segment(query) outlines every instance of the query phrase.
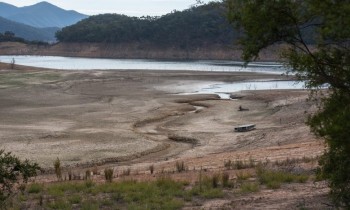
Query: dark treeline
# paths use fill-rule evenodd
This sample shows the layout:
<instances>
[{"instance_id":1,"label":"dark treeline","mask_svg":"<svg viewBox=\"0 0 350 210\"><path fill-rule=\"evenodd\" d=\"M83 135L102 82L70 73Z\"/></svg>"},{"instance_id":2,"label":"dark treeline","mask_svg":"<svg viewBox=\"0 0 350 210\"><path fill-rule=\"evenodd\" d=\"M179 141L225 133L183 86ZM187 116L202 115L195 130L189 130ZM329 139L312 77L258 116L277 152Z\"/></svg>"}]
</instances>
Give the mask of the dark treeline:
<instances>
[{"instance_id":1,"label":"dark treeline","mask_svg":"<svg viewBox=\"0 0 350 210\"><path fill-rule=\"evenodd\" d=\"M211 3L193 8L182 11L175 11L169 14L159 17L129 17L124 15L112 14L108 14L93 16L83 20L74 25L67 27L56 33L57 39L62 42L88 42L121 43L139 43L148 44L160 47L171 47L175 46L185 49L210 45L230 45L236 38L236 34L233 29L229 24L225 16L226 9L223 3Z\"/></svg>"},{"instance_id":2,"label":"dark treeline","mask_svg":"<svg viewBox=\"0 0 350 210\"><path fill-rule=\"evenodd\" d=\"M14 33L10 31L7 31L3 33L0 33L0 42L22 42L22 43L26 42L26 40L22 38L18 37L16 37Z\"/></svg>"}]
</instances>

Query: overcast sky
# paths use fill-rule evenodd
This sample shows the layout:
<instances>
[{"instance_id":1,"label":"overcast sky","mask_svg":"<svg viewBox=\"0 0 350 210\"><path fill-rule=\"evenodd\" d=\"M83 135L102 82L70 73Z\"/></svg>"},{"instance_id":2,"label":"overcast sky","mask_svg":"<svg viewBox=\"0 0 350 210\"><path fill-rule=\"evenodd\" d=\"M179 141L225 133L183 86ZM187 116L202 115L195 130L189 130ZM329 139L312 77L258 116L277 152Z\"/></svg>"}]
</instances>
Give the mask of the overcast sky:
<instances>
[{"instance_id":1,"label":"overcast sky","mask_svg":"<svg viewBox=\"0 0 350 210\"><path fill-rule=\"evenodd\" d=\"M90 15L106 13L112 13L125 14L131 16L144 16L142 15L159 16L168 13L174 10L183 10L188 8L196 3L196 0L45 0L64 9L69 10L75 10L81 13ZM19 7L31 5L40 2L44 0L0 0L0 1L8 3ZM201 0L206 3L214 0Z\"/></svg>"}]
</instances>

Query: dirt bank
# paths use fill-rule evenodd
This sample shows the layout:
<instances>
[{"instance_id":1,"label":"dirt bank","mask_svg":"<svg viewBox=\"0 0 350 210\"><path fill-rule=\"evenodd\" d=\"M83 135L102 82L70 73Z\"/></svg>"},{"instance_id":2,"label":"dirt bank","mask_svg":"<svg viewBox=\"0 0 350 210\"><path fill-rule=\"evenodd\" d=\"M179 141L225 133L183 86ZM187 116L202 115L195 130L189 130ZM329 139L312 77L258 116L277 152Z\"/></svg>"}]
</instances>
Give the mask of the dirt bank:
<instances>
[{"instance_id":1,"label":"dirt bank","mask_svg":"<svg viewBox=\"0 0 350 210\"><path fill-rule=\"evenodd\" d=\"M0 55L44 55L59 56L78 57L113 58L142 59L176 59L215 60L241 60L241 51L238 47L224 46L208 46L201 48L190 49L186 50L177 48L158 48L137 44L122 44L100 43L59 43L52 45L43 46L35 45L29 45L21 43L3 42L0 45ZM278 60L281 46L275 46L263 51L260 55L260 59L269 61L274 60Z\"/></svg>"}]
</instances>

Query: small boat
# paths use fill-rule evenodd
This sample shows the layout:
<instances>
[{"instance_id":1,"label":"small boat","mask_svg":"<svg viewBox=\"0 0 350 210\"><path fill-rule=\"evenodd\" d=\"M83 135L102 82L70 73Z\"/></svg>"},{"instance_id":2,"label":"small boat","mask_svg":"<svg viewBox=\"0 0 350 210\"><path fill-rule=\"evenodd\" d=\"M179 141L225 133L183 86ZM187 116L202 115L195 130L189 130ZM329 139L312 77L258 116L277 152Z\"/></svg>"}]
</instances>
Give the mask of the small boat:
<instances>
[{"instance_id":1,"label":"small boat","mask_svg":"<svg viewBox=\"0 0 350 210\"><path fill-rule=\"evenodd\" d=\"M255 124L246 124L248 125L243 125L235 127L234 130L236 132L244 132L254 130L256 126Z\"/></svg>"}]
</instances>

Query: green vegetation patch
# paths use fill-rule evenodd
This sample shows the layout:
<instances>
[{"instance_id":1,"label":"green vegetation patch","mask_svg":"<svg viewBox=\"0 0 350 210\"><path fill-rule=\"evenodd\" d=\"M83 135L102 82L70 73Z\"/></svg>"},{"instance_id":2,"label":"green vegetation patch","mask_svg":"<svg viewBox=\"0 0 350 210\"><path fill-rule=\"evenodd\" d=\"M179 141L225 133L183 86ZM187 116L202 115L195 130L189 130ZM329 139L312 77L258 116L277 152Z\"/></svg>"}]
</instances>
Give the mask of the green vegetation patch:
<instances>
[{"instance_id":1,"label":"green vegetation patch","mask_svg":"<svg viewBox=\"0 0 350 210\"><path fill-rule=\"evenodd\" d=\"M27 193L40 193L43 189L43 188L42 184L41 184L36 183L32 184L29 186L27 191L29 192Z\"/></svg>"},{"instance_id":2,"label":"green vegetation patch","mask_svg":"<svg viewBox=\"0 0 350 210\"><path fill-rule=\"evenodd\" d=\"M1 73L0 76L0 87L6 87L21 86L31 84L37 84L50 82L59 80L61 78L60 74L53 72L32 72L30 73Z\"/></svg>"},{"instance_id":3,"label":"green vegetation patch","mask_svg":"<svg viewBox=\"0 0 350 210\"><path fill-rule=\"evenodd\" d=\"M260 189L260 187L258 183L254 182L244 182L246 183L242 183L240 187L240 192L243 193L247 193L258 192Z\"/></svg>"},{"instance_id":4,"label":"green vegetation patch","mask_svg":"<svg viewBox=\"0 0 350 210\"><path fill-rule=\"evenodd\" d=\"M191 201L193 197L204 199L210 199L224 196L221 187L213 187L213 180L209 178L204 179L201 187L197 184L190 188L188 183L175 181L168 178L159 178L158 180L150 182L124 181L120 182L107 182L103 184L99 184L95 183L90 180L83 182L60 182L52 184L31 184L23 194L22 193L15 197L12 203L17 205L12 208L24 208L29 205L37 209L128 209L181 209L186 201Z\"/></svg>"},{"instance_id":5,"label":"green vegetation patch","mask_svg":"<svg viewBox=\"0 0 350 210\"><path fill-rule=\"evenodd\" d=\"M257 168L257 175L260 182L260 183L265 185L269 188L273 189L277 189L280 188L281 184L284 183L304 183L309 179L308 175L288 173L290 172L279 171L269 170L261 168Z\"/></svg>"}]
</instances>

